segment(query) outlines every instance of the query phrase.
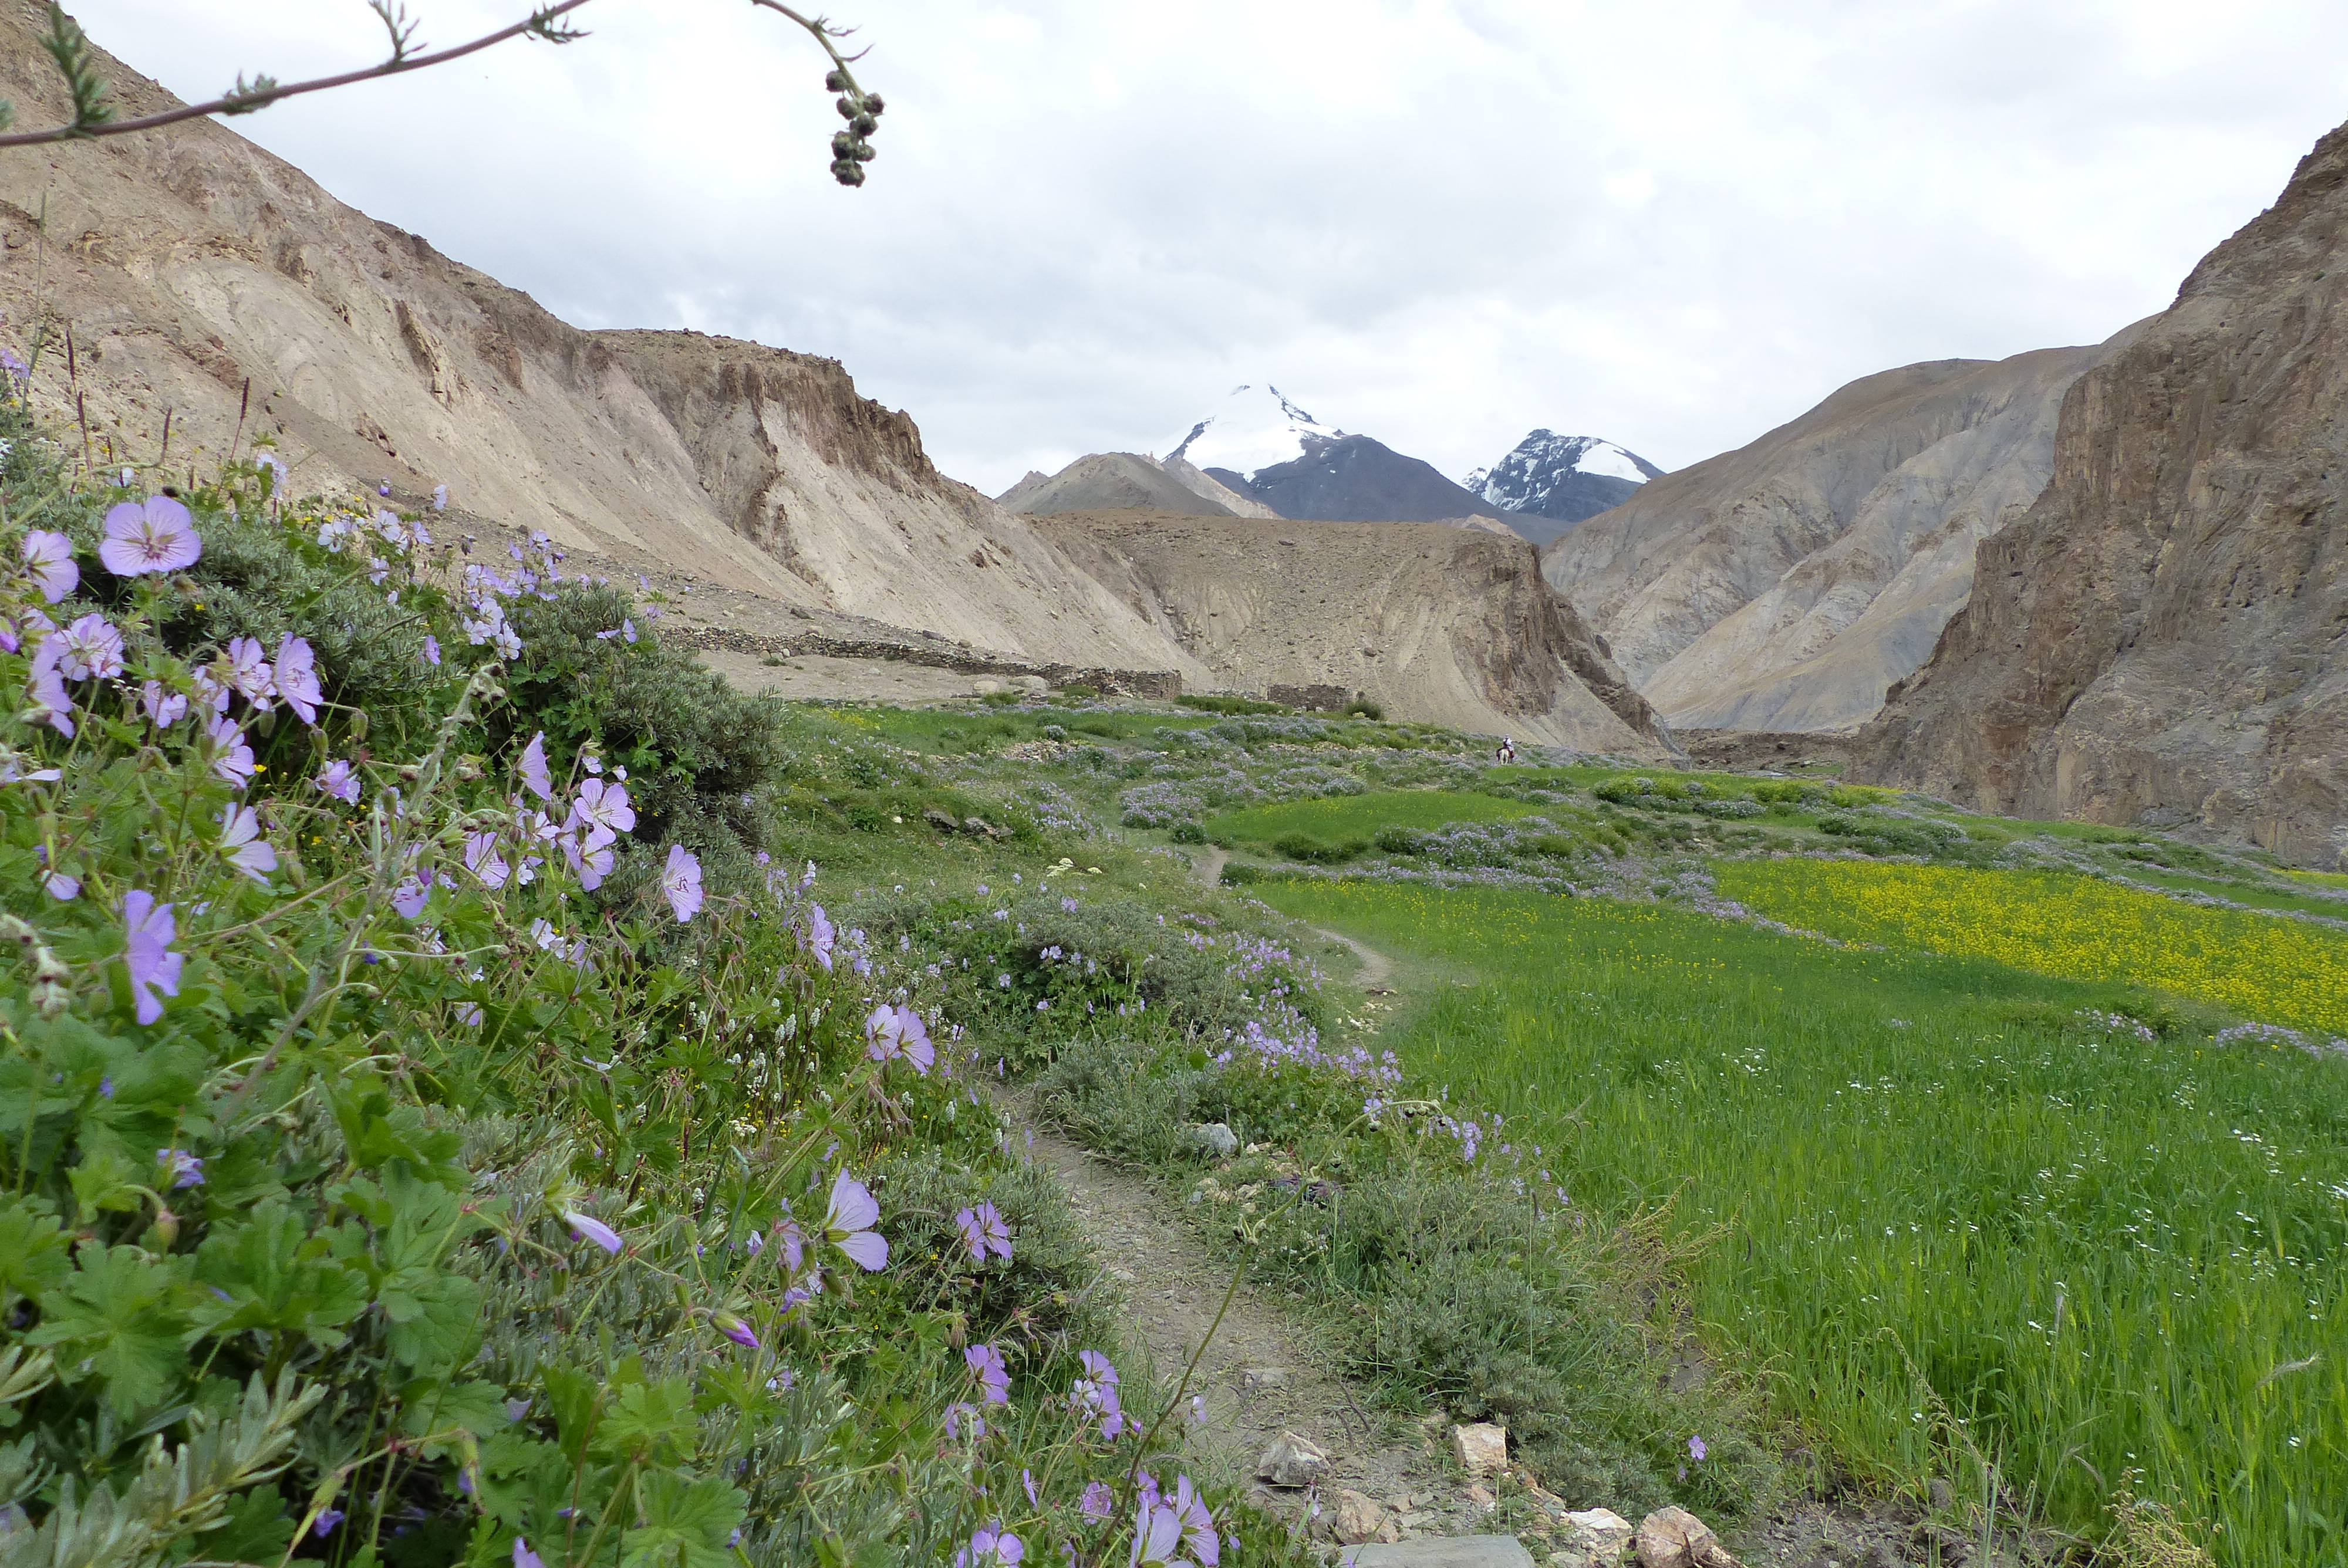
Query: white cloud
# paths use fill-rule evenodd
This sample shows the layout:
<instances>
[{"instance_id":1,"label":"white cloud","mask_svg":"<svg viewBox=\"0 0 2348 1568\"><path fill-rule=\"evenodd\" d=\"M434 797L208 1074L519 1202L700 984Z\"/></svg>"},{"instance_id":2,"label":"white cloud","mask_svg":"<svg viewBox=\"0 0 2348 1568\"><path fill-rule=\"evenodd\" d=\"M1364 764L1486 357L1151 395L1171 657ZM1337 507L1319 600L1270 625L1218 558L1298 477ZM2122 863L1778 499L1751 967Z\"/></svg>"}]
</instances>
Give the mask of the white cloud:
<instances>
[{"instance_id":1,"label":"white cloud","mask_svg":"<svg viewBox=\"0 0 2348 1568\"><path fill-rule=\"evenodd\" d=\"M1061 0L869 0L841 6L874 48L859 71L891 101L864 190L841 191L825 173L833 117L810 42L736 0L596 0L580 45L507 44L454 67L278 107L237 126L348 200L589 325L695 326L842 358L865 393L913 412L940 466L989 490L1092 449L1165 449L1233 383L1271 380L1323 419L1460 471L1493 460L1533 425L1610 437L1669 467L1741 444L1851 378L1900 364L2096 340L2165 305L2194 261L2274 199L2297 158L2343 113L2348 11L2327 0L2089 0L2052 8L2036 0L1690 0L1670 6L1519 0L1204 0L1183 7ZM102 44L184 95L209 94L254 68L289 78L364 58L381 35L355 0L81 0L75 11ZM523 0L409 0L439 44L513 18Z\"/></svg>"}]
</instances>

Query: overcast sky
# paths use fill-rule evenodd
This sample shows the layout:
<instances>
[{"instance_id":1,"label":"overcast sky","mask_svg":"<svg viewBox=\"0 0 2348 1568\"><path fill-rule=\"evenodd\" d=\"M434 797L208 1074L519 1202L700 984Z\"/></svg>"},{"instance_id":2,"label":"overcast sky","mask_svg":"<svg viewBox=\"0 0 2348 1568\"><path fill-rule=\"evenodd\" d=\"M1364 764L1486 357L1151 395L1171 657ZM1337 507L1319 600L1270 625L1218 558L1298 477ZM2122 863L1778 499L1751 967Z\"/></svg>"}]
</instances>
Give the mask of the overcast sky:
<instances>
[{"instance_id":1,"label":"overcast sky","mask_svg":"<svg viewBox=\"0 0 2348 1568\"><path fill-rule=\"evenodd\" d=\"M1670 468L1745 443L1854 377L1906 363L2095 341L2166 305L2196 260L2271 202L2314 138L2348 117L2348 7L2334 0L833 0L872 48L860 76L890 101L862 190L829 181L824 63L804 34L738 0L593 0L582 44L509 43L455 66L280 106L236 124L345 199L590 326L687 326L841 358L865 394L911 411L941 467L989 491L1092 450L1167 451L1235 382L1272 382L1323 422L1374 436L1456 475L1496 459L1534 425L1611 438ZM382 34L359 0L81 0L72 7L98 42L187 97L215 95L244 69L292 79L367 61ZM431 44L450 44L522 15L528 0L408 0Z\"/></svg>"}]
</instances>

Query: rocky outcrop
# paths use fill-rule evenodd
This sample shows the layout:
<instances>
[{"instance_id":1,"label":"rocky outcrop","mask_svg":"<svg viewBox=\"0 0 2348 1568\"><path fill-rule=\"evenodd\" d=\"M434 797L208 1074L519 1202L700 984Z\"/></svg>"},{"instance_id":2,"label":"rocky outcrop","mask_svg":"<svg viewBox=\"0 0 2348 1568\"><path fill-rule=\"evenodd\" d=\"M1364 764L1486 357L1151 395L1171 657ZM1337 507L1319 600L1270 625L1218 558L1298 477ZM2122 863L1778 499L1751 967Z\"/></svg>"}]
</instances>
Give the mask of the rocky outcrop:
<instances>
[{"instance_id":1,"label":"rocky outcrop","mask_svg":"<svg viewBox=\"0 0 2348 1568\"><path fill-rule=\"evenodd\" d=\"M1663 759L1672 753L1668 734L1567 602L1542 579L1530 545L1494 534L1434 524L1273 522L1119 510L1069 513L1034 519L1040 530L1207 670L1210 685L1235 690L1329 686L1365 695L1395 717L1595 751Z\"/></svg>"},{"instance_id":2,"label":"rocky outcrop","mask_svg":"<svg viewBox=\"0 0 2348 1568\"><path fill-rule=\"evenodd\" d=\"M1919 667L1972 589L1974 546L2023 515L2052 472L2054 425L2065 391L2106 347L2045 350L1997 362L1953 360L1907 366L1851 383L1801 417L1740 449L1645 483L1627 503L1581 523L1544 551L1544 571L1570 599L1674 728L1851 730L1879 710L1887 688Z\"/></svg>"},{"instance_id":3,"label":"rocky outcrop","mask_svg":"<svg viewBox=\"0 0 2348 1568\"><path fill-rule=\"evenodd\" d=\"M837 362L693 333L584 333L417 237L369 219L220 124L200 120L152 134L13 152L0 161L0 304L12 346L24 353L43 322L54 330L31 385L35 402L98 462L149 465L169 464L209 463L260 436L294 463L296 488L390 487L407 504L446 484L457 514L542 530L568 548L641 569L663 569L808 607L942 633L1037 661L1135 669L1179 669L1179 652L1037 538L1023 520L934 470L911 419L860 398ZM0 88L28 125L66 111L36 41L46 7L0 0ZM112 59L102 64L125 114L170 106L171 96Z\"/></svg>"},{"instance_id":4,"label":"rocky outcrop","mask_svg":"<svg viewBox=\"0 0 2348 1568\"><path fill-rule=\"evenodd\" d=\"M1333 438L1307 435L1300 457L1245 473L1210 466L1204 471L1220 483L1283 518L1328 520L1427 521L1470 516L1499 517L1499 510L1447 478L1426 461L1403 455L1365 436L1341 435Z\"/></svg>"},{"instance_id":5,"label":"rocky outcrop","mask_svg":"<svg viewBox=\"0 0 2348 1568\"><path fill-rule=\"evenodd\" d=\"M2170 308L2070 387L2061 410L2052 481L2022 520L1979 548L1972 601L1946 626L1931 658L1859 739L1861 775L1926 789L1984 810L2200 830L2213 838L2252 841L2301 864L2348 866L2348 126L2318 142L2277 202L2199 263Z\"/></svg>"}]
</instances>

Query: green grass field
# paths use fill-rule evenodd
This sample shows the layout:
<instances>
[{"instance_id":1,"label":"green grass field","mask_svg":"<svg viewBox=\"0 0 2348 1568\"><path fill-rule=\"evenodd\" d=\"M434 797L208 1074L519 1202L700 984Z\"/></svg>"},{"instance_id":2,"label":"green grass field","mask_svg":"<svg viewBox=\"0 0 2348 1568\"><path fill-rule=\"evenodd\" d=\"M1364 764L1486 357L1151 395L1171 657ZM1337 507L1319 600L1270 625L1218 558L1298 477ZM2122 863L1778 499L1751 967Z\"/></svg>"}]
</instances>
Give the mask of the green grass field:
<instances>
[{"instance_id":1,"label":"green grass field","mask_svg":"<svg viewBox=\"0 0 2348 1568\"><path fill-rule=\"evenodd\" d=\"M1517 894L1304 881L1260 890L1276 908L1359 938L1396 957L1417 1007L1379 1041L1398 1050L1416 1081L1507 1112L1505 1137L1599 1210L1668 1203L1688 1231L1724 1227L1689 1268L1690 1308L1739 1363L1763 1368L1785 1408L1847 1460L1903 1485L1941 1474L1980 1495L1979 1450L2017 1502L2054 1527L2089 1532L2131 1471L2144 1493L2211 1523L2217 1558L2230 1568L2341 1568L2348 1553L2348 1062L2259 1048L2214 1049L2206 1028L2183 1027L2152 1043L2078 1020L2082 1008L2173 1017L2178 1009L2127 983L2065 981L1973 958L1840 950L1674 909Z\"/></svg>"},{"instance_id":2,"label":"green grass field","mask_svg":"<svg viewBox=\"0 0 2348 1568\"><path fill-rule=\"evenodd\" d=\"M1570 813L1493 795L1436 790L1408 790L1300 801L1254 807L1215 816L1205 825L1210 836L1255 844L1268 843L1293 831L1308 833L1333 842L1367 836L1389 825L1425 832L1453 823L1494 822L1542 814L1546 808L1560 817Z\"/></svg>"}]
</instances>

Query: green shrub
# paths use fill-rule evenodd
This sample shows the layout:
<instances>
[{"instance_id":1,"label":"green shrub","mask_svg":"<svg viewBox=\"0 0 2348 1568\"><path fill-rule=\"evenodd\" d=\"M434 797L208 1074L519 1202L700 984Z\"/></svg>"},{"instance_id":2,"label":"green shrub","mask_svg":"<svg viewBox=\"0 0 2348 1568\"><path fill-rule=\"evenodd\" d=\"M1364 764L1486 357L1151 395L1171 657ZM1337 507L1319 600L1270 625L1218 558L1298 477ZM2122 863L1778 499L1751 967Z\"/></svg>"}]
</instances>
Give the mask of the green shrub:
<instances>
[{"instance_id":1,"label":"green shrub","mask_svg":"<svg viewBox=\"0 0 2348 1568\"><path fill-rule=\"evenodd\" d=\"M1356 716L1374 721L1384 721L1384 712L1381 705L1358 694L1343 711L1344 716Z\"/></svg>"},{"instance_id":2,"label":"green shrub","mask_svg":"<svg viewBox=\"0 0 2348 1568\"><path fill-rule=\"evenodd\" d=\"M1253 715L1286 713L1292 711L1282 705L1232 694L1207 693L1184 693L1174 698L1176 705L1193 710L1228 715Z\"/></svg>"},{"instance_id":3,"label":"green shrub","mask_svg":"<svg viewBox=\"0 0 2348 1568\"><path fill-rule=\"evenodd\" d=\"M1221 868L1219 880L1222 886L1244 886L1264 880L1266 874L1262 867L1241 862L1227 862Z\"/></svg>"},{"instance_id":4,"label":"green shrub","mask_svg":"<svg viewBox=\"0 0 2348 1568\"><path fill-rule=\"evenodd\" d=\"M1410 856L1424 854L1430 841L1428 835L1405 827L1386 825L1372 835L1371 844L1380 852L1394 856Z\"/></svg>"},{"instance_id":5,"label":"green shrub","mask_svg":"<svg viewBox=\"0 0 2348 1568\"><path fill-rule=\"evenodd\" d=\"M1187 845L1204 845L1207 841L1207 835L1203 825L1193 820L1185 820L1174 824L1169 831L1169 835L1173 843Z\"/></svg>"},{"instance_id":6,"label":"green shrub","mask_svg":"<svg viewBox=\"0 0 2348 1568\"><path fill-rule=\"evenodd\" d=\"M1281 835L1272 841L1272 848L1286 857L1312 864L1331 865L1340 864L1357 857L1369 847L1369 841L1360 837L1332 843L1303 830L1294 830Z\"/></svg>"}]
</instances>

